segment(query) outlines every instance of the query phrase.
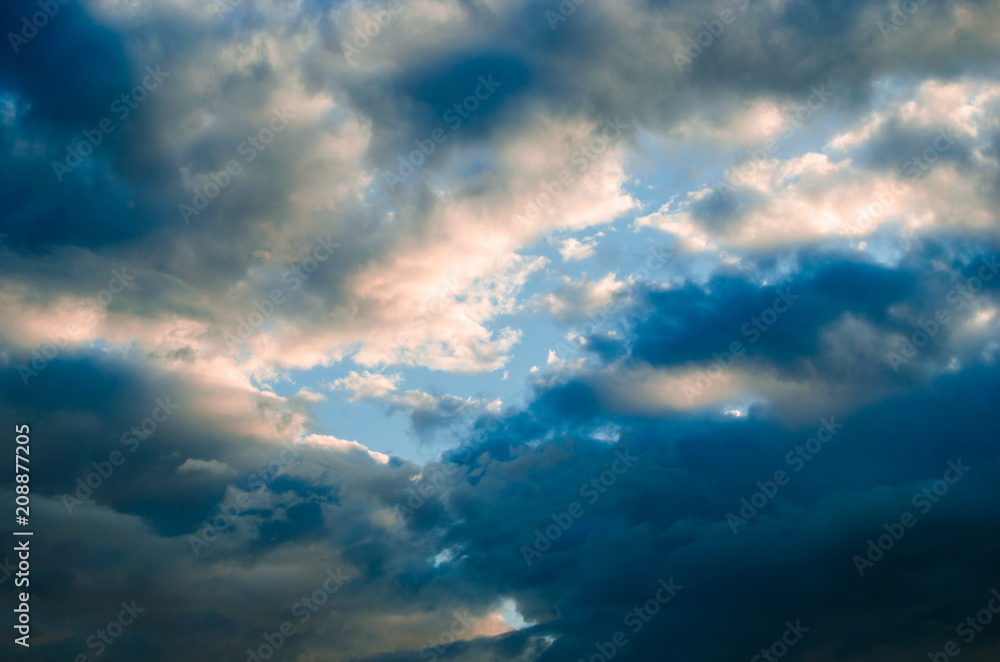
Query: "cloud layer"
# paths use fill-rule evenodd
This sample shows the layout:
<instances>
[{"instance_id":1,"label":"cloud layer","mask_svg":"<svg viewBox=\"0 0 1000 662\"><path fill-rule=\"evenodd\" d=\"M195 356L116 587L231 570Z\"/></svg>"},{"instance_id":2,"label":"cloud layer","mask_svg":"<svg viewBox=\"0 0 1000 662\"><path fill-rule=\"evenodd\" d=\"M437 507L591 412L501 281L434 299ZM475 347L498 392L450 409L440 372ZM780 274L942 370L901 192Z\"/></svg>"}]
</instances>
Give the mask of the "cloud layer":
<instances>
[{"instance_id":1,"label":"cloud layer","mask_svg":"<svg viewBox=\"0 0 1000 662\"><path fill-rule=\"evenodd\" d=\"M998 5L988 2L914 3L782 1L560 3L547 0L225 1L90 0L63 4L12 2L0 8L6 38L0 76L0 420L31 427L32 649L1 645L36 659L445 661L692 660L768 659L904 661L960 646L965 661L997 659L1000 625L975 620L998 587L997 361L1000 349ZM16 575L0 562L0 592L13 603ZM9 480L0 492L12 504L17 486Z\"/></svg>"}]
</instances>

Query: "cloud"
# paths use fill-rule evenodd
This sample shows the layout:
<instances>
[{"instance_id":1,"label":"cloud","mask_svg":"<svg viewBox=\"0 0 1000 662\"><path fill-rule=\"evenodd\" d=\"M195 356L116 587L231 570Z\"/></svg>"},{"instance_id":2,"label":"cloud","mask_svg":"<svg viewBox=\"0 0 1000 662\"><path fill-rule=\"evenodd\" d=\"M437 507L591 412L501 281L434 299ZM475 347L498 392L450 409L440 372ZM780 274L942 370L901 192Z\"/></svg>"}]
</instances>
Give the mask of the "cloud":
<instances>
[{"instance_id":1,"label":"cloud","mask_svg":"<svg viewBox=\"0 0 1000 662\"><path fill-rule=\"evenodd\" d=\"M388 464L390 457L382 453L372 451L355 441L347 441L328 435L320 435L312 434L307 436L303 439L303 443L330 449L347 452L354 450L362 451L366 453L374 460L379 463Z\"/></svg>"},{"instance_id":2,"label":"cloud","mask_svg":"<svg viewBox=\"0 0 1000 662\"><path fill-rule=\"evenodd\" d=\"M387 375L365 371L361 373L352 370L347 377L337 379L331 384L331 388L348 390L352 393L349 400L354 401L381 398L395 391L403 376L399 373Z\"/></svg>"},{"instance_id":3,"label":"cloud","mask_svg":"<svg viewBox=\"0 0 1000 662\"><path fill-rule=\"evenodd\" d=\"M223 475L233 473L233 469L223 462L216 460L212 460L206 461L194 458L190 458L176 468L178 473L184 473L204 471L213 474Z\"/></svg>"},{"instance_id":4,"label":"cloud","mask_svg":"<svg viewBox=\"0 0 1000 662\"><path fill-rule=\"evenodd\" d=\"M565 275L556 290L548 294L536 297L534 304L535 310L544 310L556 318L562 320L571 319L576 320L591 316L599 310L613 308L628 302L628 283L618 280L617 273L609 273L597 281L584 274L580 280L574 281Z\"/></svg>"},{"instance_id":5,"label":"cloud","mask_svg":"<svg viewBox=\"0 0 1000 662\"><path fill-rule=\"evenodd\" d=\"M0 59L0 419L30 426L32 523L48 542L33 550L32 598L46 607L31 626L40 659L76 659L129 599L148 610L112 644L122 659L245 660L291 623L277 657L382 662L430 659L543 661L600 657L621 629L616 660L745 660L778 639L790 618L811 628L794 652L803 659L908 660L941 650L996 583L998 283L994 277L998 155L996 61L1000 6L969 0L898 8L882 2L653 2L585 3L425 0L399 3L235 2L69 2L21 48ZM411 425L404 433L359 423L345 440L326 432L373 405L377 414L404 413ZM918 519L863 576L855 563L909 511ZM413 434L443 452L422 465L391 454L392 434ZM997 659L997 631L984 629L962 652L969 662ZM0 23L20 31L38 7L10 2L0 7ZM675 601L635 621L668 579L683 586ZM803 123L796 114L817 85L837 92ZM971 468L939 496L949 461ZM145 89L148 67L167 72L157 89ZM51 164L80 160L60 181ZM647 258L650 241L679 251ZM733 533L744 498L755 510Z\"/></svg>"},{"instance_id":6,"label":"cloud","mask_svg":"<svg viewBox=\"0 0 1000 662\"><path fill-rule=\"evenodd\" d=\"M473 416L487 412L498 413L502 403L498 398L491 401L444 394L430 393L416 389L401 391L397 389L403 378L399 373L388 375L366 371L360 374L352 370L348 376L335 380L329 387L334 390L346 390L352 392L348 399L352 402L370 401L383 405L388 413L402 411L408 416L415 430L422 433L436 431L440 428L454 426Z\"/></svg>"},{"instance_id":7,"label":"cloud","mask_svg":"<svg viewBox=\"0 0 1000 662\"><path fill-rule=\"evenodd\" d=\"M828 142L829 153L810 152L787 159L771 157L766 149L726 172L722 180L635 220L636 228L653 227L674 234L688 250L699 251L720 248L743 250L819 241L828 238L863 239L876 233L884 226L897 227L908 235L948 228L988 232L992 224L992 186L987 182L999 165L991 148L993 125L988 109L996 104L997 90L994 83L976 80L946 83L932 79Z\"/></svg>"},{"instance_id":8,"label":"cloud","mask_svg":"<svg viewBox=\"0 0 1000 662\"><path fill-rule=\"evenodd\" d=\"M560 243L559 248L559 253L566 262L582 260L594 255L594 249L598 243L588 238L583 241L574 238L567 238Z\"/></svg>"}]
</instances>

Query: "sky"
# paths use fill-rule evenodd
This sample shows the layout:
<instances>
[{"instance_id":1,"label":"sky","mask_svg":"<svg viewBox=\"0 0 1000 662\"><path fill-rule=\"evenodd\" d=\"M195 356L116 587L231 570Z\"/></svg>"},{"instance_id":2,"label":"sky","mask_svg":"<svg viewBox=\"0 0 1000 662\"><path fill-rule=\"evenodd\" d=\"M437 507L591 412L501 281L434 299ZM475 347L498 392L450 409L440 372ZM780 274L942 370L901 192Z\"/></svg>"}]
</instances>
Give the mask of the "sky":
<instances>
[{"instance_id":1,"label":"sky","mask_svg":"<svg viewBox=\"0 0 1000 662\"><path fill-rule=\"evenodd\" d=\"M6 459L0 494L11 521L0 556L4 660L384 662L909 661L996 661L1000 645L1000 441L996 427L1000 349L1000 3L986 1L750 0L14 0L0 5L0 439Z\"/></svg>"}]
</instances>

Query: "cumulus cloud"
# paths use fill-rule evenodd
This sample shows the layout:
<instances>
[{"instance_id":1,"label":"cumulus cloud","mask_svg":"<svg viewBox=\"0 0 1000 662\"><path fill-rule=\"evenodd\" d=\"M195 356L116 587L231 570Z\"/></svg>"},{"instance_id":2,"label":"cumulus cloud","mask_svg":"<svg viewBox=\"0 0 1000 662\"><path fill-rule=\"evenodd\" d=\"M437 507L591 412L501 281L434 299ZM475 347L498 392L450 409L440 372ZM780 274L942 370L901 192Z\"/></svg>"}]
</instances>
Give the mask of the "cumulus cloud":
<instances>
[{"instance_id":1,"label":"cumulus cloud","mask_svg":"<svg viewBox=\"0 0 1000 662\"><path fill-rule=\"evenodd\" d=\"M579 281L573 281L567 276L563 277L562 281L555 291L537 298L535 302L535 309L544 310L558 319L580 319L606 308L612 308L627 301L628 283L618 279L617 273L610 273L596 281L585 274Z\"/></svg>"},{"instance_id":2,"label":"cumulus cloud","mask_svg":"<svg viewBox=\"0 0 1000 662\"><path fill-rule=\"evenodd\" d=\"M368 401L382 405L388 413L403 411L409 418L415 430L426 433L445 426L453 426L465 418L486 413L498 414L503 403L498 398L490 401L468 397L463 398L449 394L430 393L417 389L401 391L397 388L403 378L399 373L388 375L366 371L360 374L352 370L348 376L336 380L330 385L331 389L350 391L350 402Z\"/></svg>"},{"instance_id":3,"label":"cumulus cloud","mask_svg":"<svg viewBox=\"0 0 1000 662\"><path fill-rule=\"evenodd\" d=\"M653 227L675 235L686 249L697 251L725 248L744 249L816 241L831 237L866 238L888 225L909 234L952 228L992 232L993 181L1000 166L993 148L994 121L991 109L996 107L998 90L995 83L979 80L948 82L927 81L828 141L829 153L811 152L788 159L774 158L765 149L726 172L720 182L688 194L635 221L636 228Z\"/></svg>"}]
</instances>

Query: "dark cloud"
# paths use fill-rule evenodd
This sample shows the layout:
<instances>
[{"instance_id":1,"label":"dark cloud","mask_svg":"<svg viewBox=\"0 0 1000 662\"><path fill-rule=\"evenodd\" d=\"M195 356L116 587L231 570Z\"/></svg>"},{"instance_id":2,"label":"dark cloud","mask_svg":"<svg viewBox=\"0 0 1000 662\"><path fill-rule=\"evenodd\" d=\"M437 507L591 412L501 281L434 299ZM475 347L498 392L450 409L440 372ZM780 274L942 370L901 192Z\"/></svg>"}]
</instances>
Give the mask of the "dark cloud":
<instances>
[{"instance_id":1,"label":"dark cloud","mask_svg":"<svg viewBox=\"0 0 1000 662\"><path fill-rule=\"evenodd\" d=\"M413 468L403 465L354 464L348 456L308 449L256 495L265 500L244 512L201 557L192 556L187 537L233 495L226 488L248 489L244 477L274 458L276 447L251 439L237 440L197 413L178 380L117 359L82 356L55 361L27 391L11 367L4 372L4 417L33 419L34 459L47 470L33 482L42 525L61 543L42 547L36 564L58 570L56 584L45 571L36 591L75 622L76 635L50 633L45 654L63 654L116 613L114 605L133 596L149 610L120 648L157 659L184 651L194 659L233 659L262 632L276 630L301 592L320 579L336 555L354 576L334 613L356 612L374 620L418 608L484 610L500 596L511 597L532 626L518 634L457 644L445 654L530 659L542 636L555 638L541 659L578 659L623 628L630 638L622 659L657 659L668 649L687 658L709 660L752 654L780 636L788 619L810 628L795 653L827 659L846 654L861 660L916 656L943 644L949 624L980 608L994 583L996 471L992 413L999 386L992 366L981 363L833 420L844 427L798 473L785 457L822 427L820 420L789 428L762 406L737 421L708 413L658 419L608 416L581 382L542 390L534 401L465 452L423 469L424 480L446 466L454 467L399 528L375 524L379 512L402 512ZM933 305L923 273L834 260L803 266L803 292L833 298L836 306L886 323L886 308L903 302ZM773 288L728 281L678 293L685 305L661 299L679 320L672 332L647 320L635 327L636 345L669 360L676 335L742 312L733 297L753 303L773 299ZM180 390L177 412L71 516L58 497L120 444L117 436L148 415L156 397ZM920 513L910 499L960 459L970 471L863 577L851 559L907 510ZM288 648L300 652L364 645L361 633L349 635L329 617ZM735 536L725 518L781 469L792 478ZM625 615L652 598L660 579L670 578L684 589L636 634ZM179 474L175 469L189 456L226 462L235 475ZM569 525L529 566L523 553L545 529L569 517ZM756 356L777 362L814 346L784 347L776 342L760 346ZM75 595L97 580L102 598L82 618ZM612 419L623 431L614 445L593 439L589 431ZM296 579L288 585L262 579L295 559ZM968 653L973 660L988 659L997 635L987 634ZM187 577L220 572L222 563L229 569L201 590ZM972 274L975 255L956 264L949 276ZM239 605L221 598L231 590L256 598ZM804 305L800 311L814 326L828 320ZM430 559L448 548L452 558L436 569ZM881 293L878 297L850 286L862 282ZM583 510L579 517L565 516L574 502ZM549 430L565 430L538 445ZM393 659L416 659L399 651Z\"/></svg>"}]
</instances>

